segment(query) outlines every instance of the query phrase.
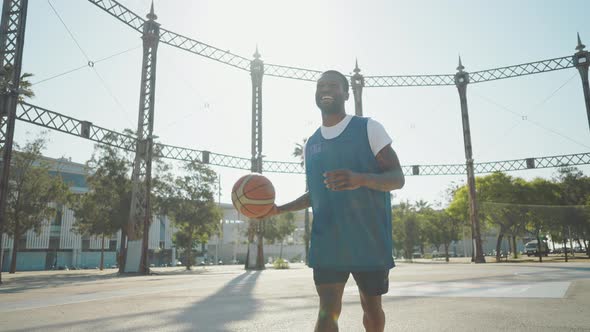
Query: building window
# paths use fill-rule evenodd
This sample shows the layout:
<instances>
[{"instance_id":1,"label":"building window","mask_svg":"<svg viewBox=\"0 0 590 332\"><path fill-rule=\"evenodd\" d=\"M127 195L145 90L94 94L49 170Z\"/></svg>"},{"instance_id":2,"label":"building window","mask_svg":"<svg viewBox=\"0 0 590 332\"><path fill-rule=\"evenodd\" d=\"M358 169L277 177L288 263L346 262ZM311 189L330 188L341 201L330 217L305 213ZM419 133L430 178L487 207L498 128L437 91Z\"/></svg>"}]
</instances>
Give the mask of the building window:
<instances>
[{"instance_id":1,"label":"building window","mask_svg":"<svg viewBox=\"0 0 590 332\"><path fill-rule=\"evenodd\" d=\"M90 240L88 239L83 239L82 242L82 250L89 250L90 244Z\"/></svg>"},{"instance_id":2,"label":"building window","mask_svg":"<svg viewBox=\"0 0 590 332\"><path fill-rule=\"evenodd\" d=\"M109 248L107 248L111 251L116 251L117 244L117 240L110 240L109 243Z\"/></svg>"}]
</instances>

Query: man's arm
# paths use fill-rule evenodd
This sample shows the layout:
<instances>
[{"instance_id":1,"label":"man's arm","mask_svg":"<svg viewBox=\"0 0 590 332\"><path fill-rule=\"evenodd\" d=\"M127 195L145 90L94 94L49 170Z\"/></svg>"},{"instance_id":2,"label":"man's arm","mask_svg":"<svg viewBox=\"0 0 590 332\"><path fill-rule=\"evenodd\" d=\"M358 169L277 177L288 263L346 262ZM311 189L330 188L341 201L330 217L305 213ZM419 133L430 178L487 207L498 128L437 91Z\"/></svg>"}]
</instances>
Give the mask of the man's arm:
<instances>
[{"instance_id":1,"label":"man's arm","mask_svg":"<svg viewBox=\"0 0 590 332\"><path fill-rule=\"evenodd\" d=\"M405 182L405 178L398 158L395 152L389 144L376 155L377 162L382 173L378 174L363 174L364 179L362 182L362 186L381 191L390 191L403 188Z\"/></svg>"},{"instance_id":2,"label":"man's arm","mask_svg":"<svg viewBox=\"0 0 590 332\"><path fill-rule=\"evenodd\" d=\"M295 200L286 204L280 206L274 205L270 212L265 215L256 219L264 219L283 213L296 211L311 207L311 203L309 195L309 192L307 192Z\"/></svg>"},{"instance_id":3,"label":"man's arm","mask_svg":"<svg viewBox=\"0 0 590 332\"><path fill-rule=\"evenodd\" d=\"M295 200L291 202L277 207L279 213L291 212L301 210L306 208L311 207L311 203L309 195L309 192L307 192Z\"/></svg>"},{"instance_id":4,"label":"man's arm","mask_svg":"<svg viewBox=\"0 0 590 332\"><path fill-rule=\"evenodd\" d=\"M372 189L386 192L402 188L406 182L397 156L391 145L387 145L375 156L381 173L356 173L349 170L335 170L324 173L327 188L335 191L348 190L353 190L363 186Z\"/></svg>"}]
</instances>

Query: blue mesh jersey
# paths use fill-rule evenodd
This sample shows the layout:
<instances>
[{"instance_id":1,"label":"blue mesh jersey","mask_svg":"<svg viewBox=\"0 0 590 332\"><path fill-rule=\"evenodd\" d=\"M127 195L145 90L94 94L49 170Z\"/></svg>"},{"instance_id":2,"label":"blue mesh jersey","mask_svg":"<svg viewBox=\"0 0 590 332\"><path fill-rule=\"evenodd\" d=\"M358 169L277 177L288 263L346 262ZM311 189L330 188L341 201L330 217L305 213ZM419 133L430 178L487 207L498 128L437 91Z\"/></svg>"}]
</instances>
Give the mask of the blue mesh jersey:
<instances>
[{"instance_id":1,"label":"blue mesh jersey","mask_svg":"<svg viewBox=\"0 0 590 332\"><path fill-rule=\"evenodd\" d=\"M375 156L371 150L367 134L367 118L354 116L344 131L338 136L332 139L324 139L319 128L310 138L306 145L305 154L307 183L313 211L313 220L310 249L309 266L314 268L329 269L341 271L371 271L389 269L395 265L392 256L392 231L390 193L362 187L355 190L333 191L326 188L323 175L327 170L346 169L360 173L380 173Z\"/></svg>"}]
</instances>

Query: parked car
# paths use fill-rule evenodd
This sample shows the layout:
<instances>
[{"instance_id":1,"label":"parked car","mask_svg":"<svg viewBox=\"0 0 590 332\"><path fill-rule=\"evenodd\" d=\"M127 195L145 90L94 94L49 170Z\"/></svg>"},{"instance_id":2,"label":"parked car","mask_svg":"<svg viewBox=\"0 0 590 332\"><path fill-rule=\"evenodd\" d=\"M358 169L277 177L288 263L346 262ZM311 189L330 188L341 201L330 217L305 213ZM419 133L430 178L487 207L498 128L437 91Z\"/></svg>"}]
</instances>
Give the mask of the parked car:
<instances>
[{"instance_id":1,"label":"parked car","mask_svg":"<svg viewBox=\"0 0 590 332\"><path fill-rule=\"evenodd\" d=\"M567 251L568 254L572 254L573 252L572 248L568 247L567 248L561 247L560 248L556 248L556 249L552 251L552 253L557 254L563 254Z\"/></svg>"},{"instance_id":2,"label":"parked car","mask_svg":"<svg viewBox=\"0 0 590 332\"><path fill-rule=\"evenodd\" d=\"M584 253L586 252L584 248L577 246L575 246L573 250L574 250L575 253Z\"/></svg>"},{"instance_id":3,"label":"parked car","mask_svg":"<svg viewBox=\"0 0 590 332\"><path fill-rule=\"evenodd\" d=\"M525 243L524 253L528 256L530 257L532 255L538 256L539 255L548 256L549 250L547 243L548 242L541 241L540 246L540 251L539 249L538 240L534 240L529 242Z\"/></svg>"}]
</instances>

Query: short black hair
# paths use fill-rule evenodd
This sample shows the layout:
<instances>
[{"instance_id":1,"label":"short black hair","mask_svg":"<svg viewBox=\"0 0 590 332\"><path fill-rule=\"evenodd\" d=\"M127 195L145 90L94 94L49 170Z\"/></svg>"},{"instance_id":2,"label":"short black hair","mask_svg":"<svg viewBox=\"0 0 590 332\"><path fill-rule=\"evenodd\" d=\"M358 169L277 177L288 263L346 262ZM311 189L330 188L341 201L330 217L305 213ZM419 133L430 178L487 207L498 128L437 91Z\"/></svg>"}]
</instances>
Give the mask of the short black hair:
<instances>
[{"instance_id":1,"label":"short black hair","mask_svg":"<svg viewBox=\"0 0 590 332\"><path fill-rule=\"evenodd\" d=\"M340 77L343 83L343 87L345 92L348 93L349 89L349 85L348 78L344 75L338 71L334 70L330 70L323 72L320 77L321 77L328 74L332 74L336 75Z\"/></svg>"}]
</instances>

